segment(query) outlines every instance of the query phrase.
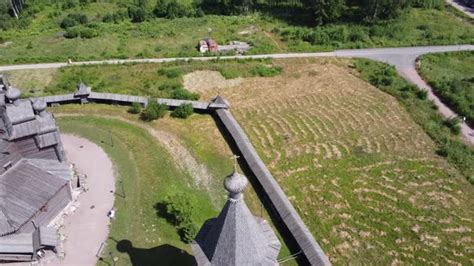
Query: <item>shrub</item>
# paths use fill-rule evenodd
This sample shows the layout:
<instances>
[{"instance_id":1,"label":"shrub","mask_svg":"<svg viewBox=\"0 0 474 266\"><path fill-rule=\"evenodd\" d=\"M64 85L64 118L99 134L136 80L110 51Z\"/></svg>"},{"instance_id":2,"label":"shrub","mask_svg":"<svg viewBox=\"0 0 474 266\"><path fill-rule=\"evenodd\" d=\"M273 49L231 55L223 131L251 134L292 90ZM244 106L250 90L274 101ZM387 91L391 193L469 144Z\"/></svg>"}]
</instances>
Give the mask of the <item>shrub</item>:
<instances>
[{"instance_id":1,"label":"shrub","mask_svg":"<svg viewBox=\"0 0 474 266\"><path fill-rule=\"evenodd\" d=\"M69 17L66 17L61 21L60 26L60 27L65 29L71 27L76 26L77 24L77 22L73 19Z\"/></svg>"},{"instance_id":2,"label":"shrub","mask_svg":"<svg viewBox=\"0 0 474 266\"><path fill-rule=\"evenodd\" d=\"M129 107L128 112L133 114L137 114L141 113L142 109L142 105L140 103L134 102L130 108Z\"/></svg>"},{"instance_id":3,"label":"shrub","mask_svg":"<svg viewBox=\"0 0 474 266\"><path fill-rule=\"evenodd\" d=\"M262 77L273 77L278 75L282 73L282 67L276 66L269 67L265 66L258 66L254 68L253 68L251 72L254 75Z\"/></svg>"},{"instance_id":4,"label":"shrub","mask_svg":"<svg viewBox=\"0 0 474 266\"><path fill-rule=\"evenodd\" d=\"M181 76L182 74L182 70L179 68L162 68L158 70L158 74L164 76L165 76L169 78L176 78Z\"/></svg>"},{"instance_id":5,"label":"shrub","mask_svg":"<svg viewBox=\"0 0 474 266\"><path fill-rule=\"evenodd\" d=\"M78 1L72 0L67 0L62 4L62 8L63 10L70 9L76 7L78 3L76 2Z\"/></svg>"},{"instance_id":6,"label":"shrub","mask_svg":"<svg viewBox=\"0 0 474 266\"><path fill-rule=\"evenodd\" d=\"M198 228L195 223L191 220L185 222L180 226L179 230L179 234L181 238L182 241L188 244L192 242L196 236L198 232Z\"/></svg>"},{"instance_id":7,"label":"shrub","mask_svg":"<svg viewBox=\"0 0 474 266\"><path fill-rule=\"evenodd\" d=\"M181 87L179 87L174 90L173 90L171 94L171 98L175 99L190 100L198 100L200 96L199 94L195 93L193 93Z\"/></svg>"},{"instance_id":8,"label":"shrub","mask_svg":"<svg viewBox=\"0 0 474 266\"><path fill-rule=\"evenodd\" d=\"M70 14L63 19L60 24L60 27L65 29L71 27L73 27L80 24L87 24L88 22L88 17L84 14L78 13L76 14Z\"/></svg>"},{"instance_id":9,"label":"shrub","mask_svg":"<svg viewBox=\"0 0 474 266\"><path fill-rule=\"evenodd\" d=\"M185 119L191 115L193 114L193 108L192 104L188 104L190 103L186 104L183 104L177 107L176 108L171 114L172 117L181 118Z\"/></svg>"},{"instance_id":10,"label":"shrub","mask_svg":"<svg viewBox=\"0 0 474 266\"><path fill-rule=\"evenodd\" d=\"M444 126L445 125L450 129L453 134L458 135L460 134L461 130L459 123L460 123L460 119L457 117L449 117L451 118L447 118L444 122Z\"/></svg>"},{"instance_id":11,"label":"shrub","mask_svg":"<svg viewBox=\"0 0 474 266\"><path fill-rule=\"evenodd\" d=\"M423 100L427 99L428 92L427 91L422 89L418 89L416 92L416 96L420 99Z\"/></svg>"},{"instance_id":12,"label":"shrub","mask_svg":"<svg viewBox=\"0 0 474 266\"><path fill-rule=\"evenodd\" d=\"M387 65L382 65L384 66L374 69L369 75L369 81L372 85L377 86L388 86L392 84L395 77L397 75L394 67Z\"/></svg>"},{"instance_id":13,"label":"shrub","mask_svg":"<svg viewBox=\"0 0 474 266\"><path fill-rule=\"evenodd\" d=\"M166 210L166 214L173 224L178 227L178 232L180 236L182 241L186 243L190 243L195 237L198 231L198 229L195 223L193 218L194 214L194 208L195 204L191 198L187 194L183 193L177 193L172 195L168 195L163 203Z\"/></svg>"},{"instance_id":14,"label":"shrub","mask_svg":"<svg viewBox=\"0 0 474 266\"><path fill-rule=\"evenodd\" d=\"M148 104L144 110L143 110L141 118L146 121L152 121L163 117L165 114L168 108L166 105L162 104L158 104L156 100L150 99L149 98Z\"/></svg>"},{"instance_id":15,"label":"shrub","mask_svg":"<svg viewBox=\"0 0 474 266\"><path fill-rule=\"evenodd\" d=\"M132 22L137 23L142 22L146 20L147 14L146 10L142 7L134 6L130 6L128 9L128 15L130 18Z\"/></svg>"},{"instance_id":16,"label":"shrub","mask_svg":"<svg viewBox=\"0 0 474 266\"><path fill-rule=\"evenodd\" d=\"M65 38L75 38L80 36L80 29L77 27L72 27L67 29L64 35Z\"/></svg>"},{"instance_id":17,"label":"shrub","mask_svg":"<svg viewBox=\"0 0 474 266\"><path fill-rule=\"evenodd\" d=\"M80 36L83 38L89 39L99 36L98 31L95 30L90 28L82 28L80 31Z\"/></svg>"}]
</instances>

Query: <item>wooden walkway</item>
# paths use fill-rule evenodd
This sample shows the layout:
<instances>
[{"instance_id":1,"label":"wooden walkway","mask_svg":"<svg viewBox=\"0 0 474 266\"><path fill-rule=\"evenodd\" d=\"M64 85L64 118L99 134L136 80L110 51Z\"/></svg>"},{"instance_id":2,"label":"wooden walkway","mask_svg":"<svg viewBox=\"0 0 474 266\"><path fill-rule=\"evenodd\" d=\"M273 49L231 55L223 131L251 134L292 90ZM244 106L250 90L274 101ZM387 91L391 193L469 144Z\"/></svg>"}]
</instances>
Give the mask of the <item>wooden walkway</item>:
<instances>
[{"instance_id":1,"label":"wooden walkway","mask_svg":"<svg viewBox=\"0 0 474 266\"><path fill-rule=\"evenodd\" d=\"M92 102L114 104L125 104L130 105L134 103L139 103L145 106L148 104L148 98L143 96L138 96L122 94L91 92L86 96L75 96L75 93L40 97L32 98L30 100L40 99L44 100L49 106L73 103L81 103ZM225 109L229 108L228 104L200 101L196 101L173 99L157 98L157 103L166 105L170 108L175 108L184 104L191 104L195 110L204 111L224 108Z\"/></svg>"}]
</instances>

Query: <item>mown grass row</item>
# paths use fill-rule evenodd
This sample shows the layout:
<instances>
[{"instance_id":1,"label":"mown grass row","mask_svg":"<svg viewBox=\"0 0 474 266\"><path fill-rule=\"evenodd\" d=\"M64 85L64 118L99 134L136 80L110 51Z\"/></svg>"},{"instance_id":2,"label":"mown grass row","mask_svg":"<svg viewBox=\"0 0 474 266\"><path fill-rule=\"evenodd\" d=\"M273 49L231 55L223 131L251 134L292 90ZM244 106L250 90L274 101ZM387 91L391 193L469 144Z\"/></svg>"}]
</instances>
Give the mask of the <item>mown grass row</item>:
<instances>
[{"instance_id":1,"label":"mown grass row","mask_svg":"<svg viewBox=\"0 0 474 266\"><path fill-rule=\"evenodd\" d=\"M415 122L421 126L430 137L438 146L438 154L444 157L462 173L466 178L470 182L474 184L474 150L466 145L454 134L452 129L453 125L441 117L435 105L426 99L426 95L420 92L417 87L409 83L398 75L394 67L381 63L364 59L357 59L355 62L355 68L359 71L362 78L383 91L395 97L405 107L412 117Z\"/></svg>"}]
</instances>

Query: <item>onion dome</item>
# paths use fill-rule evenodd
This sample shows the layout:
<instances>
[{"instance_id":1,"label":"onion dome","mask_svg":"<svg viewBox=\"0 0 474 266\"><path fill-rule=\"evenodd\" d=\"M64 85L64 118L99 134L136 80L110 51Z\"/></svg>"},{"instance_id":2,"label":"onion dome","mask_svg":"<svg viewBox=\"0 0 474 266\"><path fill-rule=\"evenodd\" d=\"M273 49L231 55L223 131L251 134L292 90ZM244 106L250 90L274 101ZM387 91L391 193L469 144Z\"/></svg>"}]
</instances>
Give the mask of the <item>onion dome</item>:
<instances>
[{"instance_id":1,"label":"onion dome","mask_svg":"<svg viewBox=\"0 0 474 266\"><path fill-rule=\"evenodd\" d=\"M41 99L36 99L33 104L33 108L37 113L41 113L42 112L46 109L47 105L45 101Z\"/></svg>"},{"instance_id":2,"label":"onion dome","mask_svg":"<svg viewBox=\"0 0 474 266\"><path fill-rule=\"evenodd\" d=\"M248 182L247 178L243 175L239 174L238 172L234 170L234 172L230 175L224 179L224 188L228 191L229 195L229 198L236 200L240 199L241 198L241 194L245 189L248 183Z\"/></svg>"},{"instance_id":3,"label":"onion dome","mask_svg":"<svg viewBox=\"0 0 474 266\"><path fill-rule=\"evenodd\" d=\"M6 97L12 101L14 101L20 98L21 94L21 91L18 89L10 85L6 93Z\"/></svg>"}]
</instances>

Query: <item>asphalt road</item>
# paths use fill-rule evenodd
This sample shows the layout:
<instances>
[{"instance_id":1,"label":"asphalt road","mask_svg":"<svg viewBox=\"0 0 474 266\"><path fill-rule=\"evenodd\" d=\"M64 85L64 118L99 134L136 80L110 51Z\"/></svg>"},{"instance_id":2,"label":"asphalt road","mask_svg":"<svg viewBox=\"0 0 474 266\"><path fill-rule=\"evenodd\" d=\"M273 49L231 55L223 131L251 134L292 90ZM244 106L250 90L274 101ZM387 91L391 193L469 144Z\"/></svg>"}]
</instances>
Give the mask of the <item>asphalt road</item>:
<instances>
[{"instance_id":1,"label":"asphalt road","mask_svg":"<svg viewBox=\"0 0 474 266\"><path fill-rule=\"evenodd\" d=\"M333 52L309 53L295 53L273 54L257 55L235 56L209 57L167 58L131 59L76 62L68 63L64 62L60 63L29 64L19 65L0 66L0 73L6 71L21 70L42 69L59 68L69 66L111 64L138 63L161 63L182 60L202 60L204 61L218 59L253 59L270 58L274 59L291 58L333 57L341 57L352 58L356 57L372 59L394 65L399 73L405 78L415 84L422 89L427 90L429 99L437 105L440 112L446 118L457 115L449 107L442 103L438 97L433 92L432 88L425 83L416 71L416 59L423 54L456 51L461 51L474 50L474 45L452 45L450 46L424 46L418 47L384 48L361 49L347 50L337 50ZM469 144L474 145L474 130L464 123L461 126L463 139Z\"/></svg>"}]
</instances>

